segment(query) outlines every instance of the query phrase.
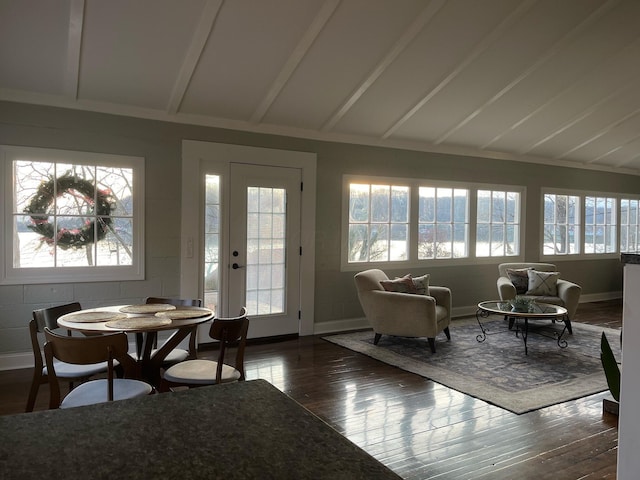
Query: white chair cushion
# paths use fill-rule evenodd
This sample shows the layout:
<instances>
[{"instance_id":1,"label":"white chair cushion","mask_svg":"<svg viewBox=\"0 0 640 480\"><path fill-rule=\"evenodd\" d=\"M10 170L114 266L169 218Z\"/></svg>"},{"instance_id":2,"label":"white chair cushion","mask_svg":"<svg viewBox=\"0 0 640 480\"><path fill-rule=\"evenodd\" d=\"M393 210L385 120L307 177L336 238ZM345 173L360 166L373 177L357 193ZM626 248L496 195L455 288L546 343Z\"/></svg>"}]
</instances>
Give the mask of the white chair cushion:
<instances>
[{"instance_id":1,"label":"white chair cushion","mask_svg":"<svg viewBox=\"0 0 640 480\"><path fill-rule=\"evenodd\" d=\"M108 402L108 381L104 378L83 383L72 390L61 402L60 408L70 408L80 406ZM128 379L114 379L114 400L121 400L144 396L150 394L153 390L149 384L138 380Z\"/></svg>"},{"instance_id":2,"label":"white chair cushion","mask_svg":"<svg viewBox=\"0 0 640 480\"><path fill-rule=\"evenodd\" d=\"M215 384L216 376L217 362L208 360L201 360L190 360L179 363L166 370L164 376L165 380L175 383L194 384ZM231 366L224 364L222 370L222 377L221 382L231 382L239 380L240 376L240 372Z\"/></svg>"},{"instance_id":3,"label":"white chair cushion","mask_svg":"<svg viewBox=\"0 0 640 480\"><path fill-rule=\"evenodd\" d=\"M86 377L107 371L108 367L106 362L96 363L98 364L81 365L71 364L54 359L54 368L56 376L62 378L71 378ZM47 375L47 367L45 366L42 371L43 375Z\"/></svg>"},{"instance_id":4,"label":"white chair cushion","mask_svg":"<svg viewBox=\"0 0 640 480\"><path fill-rule=\"evenodd\" d=\"M163 364L173 364L184 361L188 358L189 354L187 350L175 348L165 358L163 361ZM159 349L153 349L151 353L152 359L158 350Z\"/></svg>"}]
</instances>

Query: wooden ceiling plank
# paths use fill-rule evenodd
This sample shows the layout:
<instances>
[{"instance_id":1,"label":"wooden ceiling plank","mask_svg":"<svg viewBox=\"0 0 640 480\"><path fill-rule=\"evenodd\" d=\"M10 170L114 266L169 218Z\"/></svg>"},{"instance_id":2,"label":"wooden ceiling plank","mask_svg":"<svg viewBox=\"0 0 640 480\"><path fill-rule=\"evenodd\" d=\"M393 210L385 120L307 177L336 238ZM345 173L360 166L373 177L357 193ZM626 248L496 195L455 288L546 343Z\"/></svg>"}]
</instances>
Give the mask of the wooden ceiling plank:
<instances>
[{"instance_id":1,"label":"wooden ceiling plank","mask_svg":"<svg viewBox=\"0 0 640 480\"><path fill-rule=\"evenodd\" d=\"M280 93L302 60L337 8L341 0L326 0L318 12L318 13L284 65L260 104L254 112L251 118L251 123L260 123L273 103Z\"/></svg>"},{"instance_id":2,"label":"wooden ceiling plank","mask_svg":"<svg viewBox=\"0 0 640 480\"><path fill-rule=\"evenodd\" d=\"M201 16L186 53L185 58L179 71L167 107L167 113L172 114L177 113L183 100L186 91L203 52L204 48L213 28L223 2L223 0L208 0L203 9Z\"/></svg>"}]
</instances>

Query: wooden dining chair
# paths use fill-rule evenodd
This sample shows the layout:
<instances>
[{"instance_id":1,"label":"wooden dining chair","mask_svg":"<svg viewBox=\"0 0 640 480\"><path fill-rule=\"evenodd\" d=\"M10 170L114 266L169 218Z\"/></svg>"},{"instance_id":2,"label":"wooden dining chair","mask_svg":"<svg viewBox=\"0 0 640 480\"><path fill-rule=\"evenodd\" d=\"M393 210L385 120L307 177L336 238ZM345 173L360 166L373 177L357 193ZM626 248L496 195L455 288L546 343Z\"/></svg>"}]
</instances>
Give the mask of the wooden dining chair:
<instances>
[{"instance_id":1,"label":"wooden dining chair","mask_svg":"<svg viewBox=\"0 0 640 480\"><path fill-rule=\"evenodd\" d=\"M50 390L50 409L67 408L132 398L149 395L154 391L153 387L147 383L137 379L140 375L140 369L137 363L128 353L128 342L127 335L122 332L111 334L83 337L66 336L60 335L45 327L45 334L46 342L44 346L45 359L48 370L48 375ZM62 400L54 359L70 364L81 365L94 364L100 362L107 362L107 378L91 380L82 383L72 390ZM124 378L114 378L116 365L124 371Z\"/></svg>"},{"instance_id":2,"label":"wooden dining chair","mask_svg":"<svg viewBox=\"0 0 640 480\"><path fill-rule=\"evenodd\" d=\"M34 310L29 325L30 338L34 357L34 370L25 412L33 412L40 385L45 384L49 381L48 376L48 369L45 364L42 352L44 328L52 330L58 330L57 319L63 315L81 310L81 303L76 302L43 309ZM107 372L107 362L88 365L75 365L55 360L54 364L57 377L69 381L69 391L73 388L74 382L84 381L97 374Z\"/></svg>"},{"instance_id":3,"label":"wooden dining chair","mask_svg":"<svg viewBox=\"0 0 640 480\"><path fill-rule=\"evenodd\" d=\"M161 391L167 391L176 386L194 387L245 380L244 357L249 321L247 317L246 308L242 307L239 317L227 318L214 318L208 335L219 343L218 361L200 359L184 361L173 366L166 370L160 387ZM228 349L236 347L236 354L233 366L226 363L225 358Z\"/></svg>"},{"instance_id":4,"label":"wooden dining chair","mask_svg":"<svg viewBox=\"0 0 640 480\"><path fill-rule=\"evenodd\" d=\"M197 326L194 326L189 336L189 340L188 349L174 348L167 356L162 363L165 368L188 359L195 359L197 356ZM148 297L145 301L146 304L168 304L176 306L183 306L202 307L202 299L185 299L177 298L155 297ZM157 348L154 348L151 352L151 358L157 352Z\"/></svg>"}]
</instances>

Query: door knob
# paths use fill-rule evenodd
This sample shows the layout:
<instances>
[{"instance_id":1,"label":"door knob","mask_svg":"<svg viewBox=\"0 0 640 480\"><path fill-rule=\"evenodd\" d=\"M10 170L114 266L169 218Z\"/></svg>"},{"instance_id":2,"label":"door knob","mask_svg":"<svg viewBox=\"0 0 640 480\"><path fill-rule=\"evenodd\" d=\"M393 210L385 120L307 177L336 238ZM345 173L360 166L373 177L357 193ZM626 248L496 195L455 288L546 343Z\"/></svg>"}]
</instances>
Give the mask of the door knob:
<instances>
[{"instance_id":1,"label":"door knob","mask_svg":"<svg viewBox=\"0 0 640 480\"><path fill-rule=\"evenodd\" d=\"M237 269L242 268L244 267L242 266L237 263L233 263L232 266L233 269Z\"/></svg>"}]
</instances>

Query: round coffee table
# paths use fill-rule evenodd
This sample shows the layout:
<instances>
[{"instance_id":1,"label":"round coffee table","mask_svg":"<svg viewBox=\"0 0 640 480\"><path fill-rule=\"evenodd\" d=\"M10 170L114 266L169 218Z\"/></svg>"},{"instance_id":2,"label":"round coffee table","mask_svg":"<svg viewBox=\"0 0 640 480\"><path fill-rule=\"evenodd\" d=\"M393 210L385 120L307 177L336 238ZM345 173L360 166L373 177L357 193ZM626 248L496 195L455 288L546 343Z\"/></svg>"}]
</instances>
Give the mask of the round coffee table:
<instances>
[{"instance_id":1,"label":"round coffee table","mask_svg":"<svg viewBox=\"0 0 640 480\"><path fill-rule=\"evenodd\" d=\"M532 301L520 308L514 307L512 303L508 301L484 301L479 303L476 315L477 320L482 332L476 338L478 342L484 342L486 338L490 334L482 323L481 319L486 318L492 315L502 315L509 323L508 329L493 333L500 333L512 331L515 325L516 337L521 333L525 349L525 354L528 354L527 339L529 332L529 321L532 320L560 320L564 323L564 327L561 333L552 337L536 331L535 333L552 338L557 338L557 343L560 348L566 348L568 345L567 341L563 338L565 331L572 335L572 328L567 309L561 306Z\"/></svg>"}]
</instances>

